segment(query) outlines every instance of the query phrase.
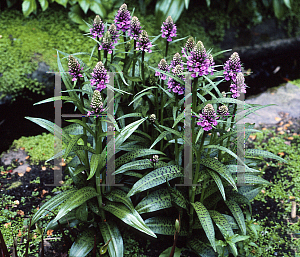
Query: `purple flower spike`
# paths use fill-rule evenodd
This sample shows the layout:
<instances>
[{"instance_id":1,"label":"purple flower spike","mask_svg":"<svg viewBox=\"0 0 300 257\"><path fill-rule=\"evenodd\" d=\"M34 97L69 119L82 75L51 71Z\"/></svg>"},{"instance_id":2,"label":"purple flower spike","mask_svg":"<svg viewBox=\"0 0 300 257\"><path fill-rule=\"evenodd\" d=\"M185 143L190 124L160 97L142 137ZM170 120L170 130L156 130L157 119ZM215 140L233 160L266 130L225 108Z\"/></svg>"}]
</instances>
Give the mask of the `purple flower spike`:
<instances>
[{"instance_id":1,"label":"purple flower spike","mask_svg":"<svg viewBox=\"0 0 300 257\"><path fill-rule=\"evenodd\" d=\"M192 71L195 72L190 75L195 78L198 76L208 75L211 71L211 62L206 53L206 51L202 42L198 41L191 52L191 54L188 58L187 65L188 71Z\"/></svg>"},{"instance_id":2,"label":"purple flower spike","mask_svg":"<svg viewBox=\"0 0 300 257\"><path fill-rule=\"evenodd\" d=\"M244 76L242 72L240 72L236 75L236 79L232 85L231 83L231 90L229 90L233 93L232 97L235 98L239 97L240 95L240 93L246 93L246 89L245 80Z\"/></svg>"},{"instance_id":3,"label":"purple flower spike","mask_svg":"<svg viewBox=\"0 0 300 257\"><path fill-rule=\"evenodd\" d=\"M167 63L165 59L163 59L159 62L158 67L159 69L163 71L169 72L170 68ZM158 71L156 71L155 76L160 76L161 79L164 80L166 79L166 75L161 73Z\"/></svg>"},{"instance_id":4,"label":"purple flower spike","mask_svg":"<svg viewBox=\"0 0 300 257\"><path fill-rule=\"evenodd\" d=\"M137 17L135 16L133 16L131 21L129 31L129 35L131 39L138 40L139 36L141 33L141 26L139 21Z\"/></svg>"},{"instance_id":5,"label":"purple flower spike","mask_svg":"<svg viewBox=\"0 0 300 257\"><path fill-rule=\"evenodd\" d=\"M207 104L202 111L202 114L199 114L199 120L196 124L202 126L205 131L208 131L212 129L212 125L217 126L218 123L217 120L220 117L217 117L213 107L211 104Z\"/></svg>"},{"instance_id":6,"label":"purple flower spike","mask_svg":"<svg viewBox=\"0 0 300 257\"><path fill-rule=\"evenodd\" d=\"M90 33L93 37L94 38L99 37L100 39L103 35L104 31L104 26L105 28L104 24L101 19L99 15L96 15L95 20L94 18L93 28L90 29Z\"/></svg>"},{"instance_id":7,"label":"purple flower spike","mask_svg":"<svg viewBox=\"0 0 300 257\"><path fill-rule=\"evenodd\" d=\"M178 53L176 53L173 57L172 61L171 62L170 68L174 68L178 65L181 65L183 68L183 66L180 54Z\"/></svg>"},{"instance_id":8,"label":"purple flower spike","mask_svg":"<svg viewBox=\"0 0 300 257\"><path fill-rule=\"evenodd\" d=\"M112 49L114 49L114 48L111 35L109 31L107 31L104 36L102 42L103 43L99 46L99 50L103 49L104 50L108 51L109 55L110 54L112 53Z\"/></svg>"},{"instance_id":9,"label":"purple flower spike","mask_svg":"<svg viewBox=\"0 0 300 257\"><path fill-rule=\"evenodd\" d=\"M93 115L104 111L103 106L103 104L100 92L101 91L95 90L93 94L90 106L93 110L92 111L88 111L87 116Z\"/></svg>"},{"instance_id":10,"label":"purple flower spike","mask_svg":"<svg viewBox=\"0 0 300 257\"><path fill-rule=\"evenodd\" d=\"M178 93L178 95L180 95L184 94L184 85L182 85L177 81L174 79L170 77L167 84L168 84L169 93L170 92ZM183 75L180 73L183 73L183 67L181 65L177 65L172 71L174 75L183 80L185 80Z\"/></svg>"},{"instance_id":11,"label":"purple flower spike","mask_svg":"<svg viewBox=\"0 0 300 257\"><path fill-rule=\"evenodd\" d=\"M106 88L106 84L110 83L109 82L109 78L110 78L108 74L107 75L107 71L104 66L102 62L101 61L97 63L92 73L91 72L92 77L91 82L91 86L97 85L96 86L96 90L100 91L105 88Z\"/></svg>"},{"instance_id":12,"label":"purple flower spike","mask_svg":"<svg viewBox=\"0 0 300 257\"><path fill-rule=\"evenodd\" d=\"M227 60L224 66L224 70L225 80L227 80L227 81L231 79L231 80L235 81L236 77L236 74L239 72L241 72L241 65L240 58L237 52L234 52L230 57L228 61Z\"/></svg>"},{"instance_id":13,"label":"purple flower spike","mask_svg":"<svg viewBox=\"0 0 300 257\"><path fill-rule=\"evenodd\" d=\"M115 25L113 23L108 29L109 33L110 31L111 39L113 44L116 44L119 39L119 34Z\"/></svg>"},{"instance_id":14,"label":"purple flower spike","mask_svg":"<svg viewBox=\"0 0 300 257\"><path fill-rule=\"evenodd\" d=\"M219 115L221 115L221 117L225 118L225 116L229 116L228 107L225 105L221 105L223 106L219 106L218 111Z\"/></svg>"},{"instance_id":15,"label":"purple flower spike","mask_svg":"<svg viewBox=\"0 0 300 257\"><path fill-rule=\"evenodd\" d=\"M69 66L69 73L71 77L72 75L72 81L76 81L79 77L83 77L84 76L80 73L83 69L83 67L80 67L80 65L78 61L79 60L76 60L71 54L69 57L68 68Z\"/></svg>"},{"instance_id":16,"label":"purple flower spike","mask_svg":"<svg viewBox=\"0 0 300 257\"><path fill-rule=\"evenodd\" d=\"M177 29L176 26L173 21L171 17L172 16L168 16L166 20L161 27L162 37L165 38L167 37L167 41L172 41L172 37L176 37L177 36L176 33Z\"/></svg>"},{"instance_id":17,"label":"purple flower spike","mask_svg":"<svg viewBox=\"0 0 300 257\"><path fill-rule=\"evenodd\" d=\"M119 9L117 15L116 15L114 20L117 27L117 30L123 30L121 31L126 32L130 27L130 23L131 17L130 13L127 9L127 5L125 4L123 4Z\"/></svg>"},{"instance_id":18,"label":"purple flower spike","mask_svg":"<svg viewBox=\"0 0 300 257\"><path fill-rule=\"evenodd\" d=\"M139 41L137 41L137 50L140 50L151 53L153 51L149 48L152 47L152 45L149 39L147 32L144 30L143 29L139 37Z\"/></svg>"},{"instance_id":19,"label":"purple flower spike","mask_svg":"<svg viewBox=\"0 0 300 257\"><path fill-rule=\"evenodd\" d=\"M185 53L187 55L192 51L195 45L195 42L193 37L190 37L187 41L184 48L183 48L182 52L183 54Z\"/></svg>"}]
</instances>

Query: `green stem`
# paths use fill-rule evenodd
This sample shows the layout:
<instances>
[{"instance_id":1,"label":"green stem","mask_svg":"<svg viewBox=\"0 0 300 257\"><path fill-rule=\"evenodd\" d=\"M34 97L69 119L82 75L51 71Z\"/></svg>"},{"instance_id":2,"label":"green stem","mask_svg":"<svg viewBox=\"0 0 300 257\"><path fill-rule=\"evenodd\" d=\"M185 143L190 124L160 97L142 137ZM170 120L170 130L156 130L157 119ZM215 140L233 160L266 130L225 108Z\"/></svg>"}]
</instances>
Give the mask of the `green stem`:
<instances>
[{"instance_id":1,"label":"green stem","mask_svg":"<svg viewBox=\"0 0 300 257\"><path fill-rule=\"evenodd\" d=\"M237 108L237 104L235 104L234 107L233 115L231 120L230 131L231 133L232 130L235 118L235 116ZM230 140L231 137L228 137L226 148L229 148ZM227 162L227 157L226 160Z\"/></svg>"},{"instance_id":2,"label":"green stem","mask_svg":"<svg viewBox=\"0 0 300 257\"><path fill-rule=\"evenodd\" d=\"M161 108L160 112L161 110L160 115L160 124L163 125L164 119L163 115L164 105L164 94L162 89L161 91ZM161 141L160 147L160 151L163 151L163 138ZM161 80L161 87L164 88L164 80Z\"/></svg>"},{"instance_id":3,"label":"green stem","mask_svg":"<svg viewBox=\"0 0 300 257\"><path fill-rule=\"evenodd\" d=\"M145 81L144 66L144 57L145 53L146 52L142 51L142 66L141 67L142 71L141 69L142 75L143 84L145 87Z\"/></svg>"},{"instance_id":4,"label":"green stem","mask_svg":"<svg viewBox=\"0 0 300 257\"><path fill-rule=\"evenodd\" d=\"M107 70L107 59L108 51L106 50L104 50L104 58L105 62L104 65Z\"/></svg>"},{"instance_id":5,"label":"green stem","mask_svg":"<svg viewBox=\"0 0 300 257\"><path fill-rule=\"evenodd\" d=\"M175 135L175 162L178 166L179 165L178 158L179 160L178 145L178 137L179 136ZM175 94L175 107L178 107L178 96L179 95ZM177 117L177 112L176 115Z\"/></svg>"},{"instance_id":6,"label":"green stem","mask_svg":"<svg viewBox=\"0 0 300 257\"><path fill-rule=\"evenodd\" d=\"M98 62L101 61L101 50L99 49L99 45L98 47ZM97 38L98 42L100 39L98 36Z\"/></svg>"},{"instance_id":7,"label":"green stem","mask_svg":"<svg viewBox=\"0 0 300 257\"><path fill-rule=\"evenodd\" d=\"M169 44L169 41L166 41L166 45L165 54L165 60L167 57Z\"/></svg>"},{"instance_id":8,"label":"green stem","mask_svg":"<svg viewBox=\"0 0 300 257\"><path fill-rule=\"evenodd\" d=\"M197 106L197 90L198 82L198 78L195 78L192 88L192 111L195 112L196 112ZM195 141L195 136L194 132L195 130L196 118L194 117L192 117L192 139L194 143Z\"/></svg>"}]
</instances>

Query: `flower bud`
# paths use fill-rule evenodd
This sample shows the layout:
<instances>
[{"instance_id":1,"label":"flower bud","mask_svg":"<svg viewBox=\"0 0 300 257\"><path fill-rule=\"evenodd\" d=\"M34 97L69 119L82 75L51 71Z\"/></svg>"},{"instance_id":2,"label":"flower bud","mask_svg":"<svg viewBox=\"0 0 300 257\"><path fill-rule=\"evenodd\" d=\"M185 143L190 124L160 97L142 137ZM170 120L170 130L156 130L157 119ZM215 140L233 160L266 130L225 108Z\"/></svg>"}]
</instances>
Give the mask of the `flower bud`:
<instances>
[{"instance_id":1,"label":"flower bud","mask_svg":"<svg viewBox=\"0 0 300 257\"><path fill-rule=\"evenodd\" d=\"M215 112L214 108L212 104L207 104L204 108L202 112L205 116L212 116Z\"/></svg>"},{"instance_id":2,"label":"flower bud","mask_svg":"<svg viewBox=\"0 0 300 257\"><path fill-rule=\"evenodd\" d=\"M180 220L176 219L175 224L175 229L178 234L180 231L180 226L179 221Z\"/></svg>"},{"instance_id":3,"label":"flower bud","mask_svg":"<svg viewBox=\"0 0 300 257\"><path fill-rule=\"evenodd\" d=\"M156 115L155 114L151 114L149 117L149 118L151 122L155 122L156 118Z\"/></svg>"}]
</instances>

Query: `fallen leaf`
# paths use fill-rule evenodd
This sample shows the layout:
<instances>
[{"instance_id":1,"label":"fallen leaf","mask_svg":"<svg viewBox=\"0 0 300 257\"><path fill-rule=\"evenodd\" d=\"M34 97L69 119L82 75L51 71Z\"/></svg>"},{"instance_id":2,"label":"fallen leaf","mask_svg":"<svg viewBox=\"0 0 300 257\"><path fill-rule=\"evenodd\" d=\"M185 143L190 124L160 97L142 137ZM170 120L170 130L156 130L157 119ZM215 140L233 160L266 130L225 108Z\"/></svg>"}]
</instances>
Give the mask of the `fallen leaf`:
<instances>
[{"instance_id":1,"label":"fallen leaf","mask_svg":"<svg viewBox=\"0 0 300 257\"><path fill-rule=\"evenodd\" d=\"M23 165L23 162L20 162L20 165Z\"/></svg>"},{"instance_id":2,"label":"fallen leaf","mask_svg":"<svg viewBox=\"0 0 300 257\"><path fill-rule=\"evenodd\" d=\"M279 126L282 126L284 122L282 120L279 124Z\"/></svg>"},{"instance_id":3,"label":"fallen leaf","mask_svg":"<svg viewBox=\"0 0 300 257\"><path fill-rule=\"evenodd\" d=\"M42 170L45 171L46 169L45 165L44 167L43 165Z\"/></svg>"},{"instance_id":4,"label":"fallen leaf","mask_svg":"<svg viewBox=\"0 0 300 257\"><path fill-rule=\"evenodd\" d=\"M277 121L280 121L282 119L279 117L275 117L276 122Z\"/></svg>"},{"instance_id":5,"label":"fallen leaf","mask_svg":"<svg viewBox=\"0 0 300 257\"><path fill-rule=\"evenodd\" d=\"M16 235L20 237L21 235L22 237L22 233L20 229L19 231L20 232Z\"/></svg>"},{"instance_id":6,"label":"fallen leaf","mask_svg":"<svg viewBox=\"0 0 300 257\"><path fill-rule=\"evenodd\" d=\"M261 191L264 195L265 194L265 190L262 189Z\"/></svg>"},{"instance_id":7,"label":"fallen leaf","mask_svg":"<svg viewBox=\"0 0 300 257\"><path fill-rule=\"evenodd\" d=\"M39 207L37 207L36 210L39 210Z\"/></svg>"},{"instance_id":8,"label":"fallen leaf","mask_svg":"<svg viewBox=\"0 0 300 257\"><path fill-rule=\"evenodd\" d=\"M284 142L285 144L290 146L291 144L291 142L290 141L286 141Z\"/></svg>"},{"instance_id":9,"label":"fallen leaf","mask_svg":"<svg viewBox=\"0 0 300 257\"><path fill-rule=\"evenodd\" d=\"M55 230L51 230L51 229L47 231L47 235L50 236L53 234L51 233Z\"/></svg>"},{"instance_id":10,"label":"fallen leaf","mask_svg":"<svg viewBox=\"0 0 300 257\"><path fill-rule=\"evenodd\" d=\"M48 191L43 189L41 195L42 199L44 196L44 194L48 193Z\"/></svg>"},{"instance_id":11,"label":"fallen leaf","mask_svg":"<svg viewBox=\"0 0 300 257\"><path fill-rule=\"evenodd\" d=\"M293 122L289 120L288 123L292 125L293 123Z\"/></svg>"},{"instance_id":12,"label":"fallen leaf","mask_svg":"<svg viewBox=\"0 0 300 257\"><path fill-rule=\"evenodd\" d=\"M15 199L14 204L19 205L19 201L17 199L16 201Z\"/></svg>"},{"instance_id":13,"label":"fallen leaf","mask_svg":"<svg viewBox=\"0 0 300 257\"><path fill-rule=\"evenodd\" d=\"M262 130L266 130L268 128L262 128Z\"/></svg>"},{"instance_id":14,"label":"fallen leaf","mask_svg":"<svg viewBox=\"0 0 300 257\"><path fill-rule=\"evenodd\" d=\"M280 131L279 134L284 134L285 132L284 131Z\"/></svg>"},{"instance_id":15,"label":"fallen leaf","mask_svg":"<svg viewBox=\"0 0 300 257\"><path fill-rule=\"evenodd\" d=\"M256 139L256 135L251 135L248 137L252 140L255 140Z\"/></svg>"},{"instance_id":16,"label":"fallen leaf","mask_svg":"<svg viewBox=\"0 0 300 257\"><path fill-rule=\"evenodd\" d=\"M26 160L30 158L30 156L26 156L25 158Z\"/></svg>"},{"instance_id":17,"label":"fallen leaf","mask_svg":"<svg viewBox=\"0 0 300 257\"><path fill-rule=\"evenodd\" d=\"M286 138L289 140L293 140L295 138L291 137Z\"/></svg>"},{"instance_id":18,"label":"fallen leaf","mask_svg":"<svg viewBox=\"0 0 300 257\"><path fill-rule=\"evenodd\" d=\"M297 136L297 133L294 133L291 135L296 136Z\"/></svg>"},{"instance_id":19,"label":"fallen leaf","mask_svg":"<svg viewBox=\"0 0 300 257\"><path fill-rule=\"evenodd\" d=\"M291 125L289 124L285 124L284 127L289 127Z\"/></svg>"},{"instance_id":20,"label":"fallen leaf","mask_svg":"<svg viewBox=\"0 0 300 257\"><path fill-rule=\"evenodd\" d=\"M25 150L25 147L21 147L20 150Z\"/></svg>"},{"instance_id":21,"label":"fallen leaf","mask_svg":"<svg viewBox=\"0 0 300 257\"><path fill-rule=\"evenodd\" d=\"M282 156L286 155L282 152L279 152L278 155Z\"/></svg>"},{"instance_id":22,"label":"fallen leaf","mask_svg":"<svg viewBox=\"0 0 300 257\"><path fill-rule=\"evenodd\" d=\"M24 175L24 173L18 173L19 178L20 177L23 177Z\"/></svg>"},{"instance_id":23,"label":"fallen leaf","mask_svg":"<svg viewBox=\"0 0 300 257\"><path fill-rule=\"evenodd\" d=\"M278 131L282 131L284 129L282 127L278 127L277 129Z\"/></svg>"},{"instance_id":24,"label":"fallen leaf","mask_svg":"<svg viewBox=\"0 0 300 257\"><path fill-rule=\"evenodd\" d=\"M4 227L8 228L7 227L11 225L11 222L7 222L9 223L5 223L4 226Z\"/></svg>"},{"instance_id":25,"label":"fallen leaf","mask_svg":"<svg viewBox=\"0 0 300 257\"><path fill-rule=\"evenodd\" d=\"M19 210L17 212L18 215L24 216L25 213L23 212L25 211Z\"/></svg>"},{"instance_id":26,"label":"fallen leaf","mask_svg":"<svg viewBox=\"0 0 300 257\"><path fill-rule=\"evenodd\" d=\"M290 201L291 200L295 199L295 196L289 196Z\"/></svg>"},{"instance_id":27,"label":"fallen leaf","mask_svg":"<svg viewBox=\"0 0 300 257\"><path fill-rule=\"evenodd\" d=\"M26 172L30 172L31 168L31 167L28 166L26 169Z\"/></svg>"}]
</instances>

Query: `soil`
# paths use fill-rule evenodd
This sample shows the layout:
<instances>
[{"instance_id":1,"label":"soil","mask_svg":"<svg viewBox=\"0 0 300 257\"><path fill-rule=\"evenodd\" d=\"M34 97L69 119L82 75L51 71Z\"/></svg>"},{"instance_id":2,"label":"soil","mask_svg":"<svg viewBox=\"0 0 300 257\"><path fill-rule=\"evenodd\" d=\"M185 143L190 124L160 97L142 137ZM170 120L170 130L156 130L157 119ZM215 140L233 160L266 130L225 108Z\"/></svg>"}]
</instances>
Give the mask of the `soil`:
<instances>
[{"instance_id":1,"label":"soil","mask_svg":"<svg viewBox=\"0 0 300 257\"><path fill-rule=\"evenodd\" d=\"M50 191L54 188L44 185L53 183L54 175L53 169L48 167L44 167L42 162L38 165L28 165L32 169L28 170L24 173L12 172L12 170L7 171L7 177L0 176L0 192L3 194L14 196L14 199L21 201L21 197L26 197L25 205L21 206L18 206L18 209L23 211L27 216L33 207L37 207L47 195L55 195ZM282 220L284 225L288 224L286 219L278 218L278 213L284 213L284 211L279 204L270 198L266 197L267 203L254 201L252 205L253 211L253 216L257 215L258 219L268 217L268 222L274 221L279 224ZM286 113L281 113L281 121L274 125L270 126L261 124L259 129L275 127L275 131L282 134L282 130L289 134L295 133L300 134L300 118L290 118ZM158 257L161 252L172 245L172 240L165 240L166 238L162 237L160 242L154 241L146 248L156 250L146 250L142 256L147 257ZM47 244L45 257L66 257L67 253L65 245L63 241L58 241ZM269 166L263 177L265 179L272 182L278 170ZM278 249L275 250L280 254L277 256L284 256L280 253L288 253L294 256L294 252L285 245L278 245ZM135 238L140 247L145 249L146 243L139 235ZM11 189L7 189L7 186L18 181L22 183L20 186ZM36 178L40 176L40 184L29 183ZM246 142L246 148L253 147L251 142ZM38 196L32 197L32 192L38 192ZM283 237L291 238L289 234L285 234L281 236ZM184 256L194 257L195 255L189 254ZM285 127L284 124L290 124L290 127ZM268 141L271 137L271 134L269 134L269 138L264 139ZM7 168L8 164L3 166ZM19 165L16 161L15 165ZM260 163L260 167L264 166ZM62 167L64 172L64 167Z\"/></svg>"}]
</instances>

